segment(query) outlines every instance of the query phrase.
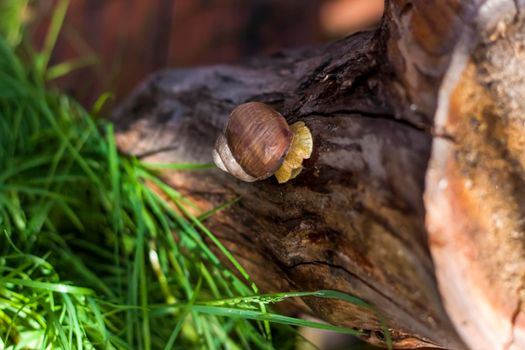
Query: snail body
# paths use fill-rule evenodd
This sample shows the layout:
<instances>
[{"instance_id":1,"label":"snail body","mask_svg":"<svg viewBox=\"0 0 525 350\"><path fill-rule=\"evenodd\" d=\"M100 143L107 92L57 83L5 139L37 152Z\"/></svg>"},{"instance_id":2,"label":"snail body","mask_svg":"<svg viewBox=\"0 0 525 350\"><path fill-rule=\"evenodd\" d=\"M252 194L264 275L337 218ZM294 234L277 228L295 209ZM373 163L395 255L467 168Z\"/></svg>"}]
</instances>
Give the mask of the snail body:
<instances>
[{"instance_id":1,"label":"snail body","mask_svg":"<svg viewBox=\"0 0 525 350\"><path fill-rule=\"evenodd\" d=\"M275 174L279 183L283 183L297 176L302 168L302 161L311 155L313 143L311 133L303 122L298 122L289 126L281 114L266 104L258 102L250 102L239 105L232 111L224 131L217 139L213 153L214 162L219 168L244 181L251 182L265 179Z\"/></svg>"}]
</instances>

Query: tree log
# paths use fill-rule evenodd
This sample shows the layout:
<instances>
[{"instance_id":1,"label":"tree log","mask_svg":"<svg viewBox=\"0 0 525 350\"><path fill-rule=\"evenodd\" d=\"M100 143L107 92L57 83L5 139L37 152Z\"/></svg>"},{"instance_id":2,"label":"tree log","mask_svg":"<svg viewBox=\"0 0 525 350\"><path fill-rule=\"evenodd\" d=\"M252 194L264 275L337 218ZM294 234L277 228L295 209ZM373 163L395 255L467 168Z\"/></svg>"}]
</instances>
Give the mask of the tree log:
<instances>
[{"instance_id":1,"label":"tree log","mask_svg":"<svg viewBox=\"0 0 525 350\"><path fill-rule=\"evenodd\" d=\"M386 4L383 21L376 30L359 33L332 44L282 52L234 66L226 65L158 72L142 84L113 114L120 150L154 162L210 162L213 145L231 110L242 102L259 101L272 105L291 122L303 120L314 135L314 152L299 177L281 186L273 179L246 184L217 169L188 172L166 171L165 180L198 203L204 211L238 197L241 201L207 220L207 224L240 261L263 291L338 289L365 299L376 307L386 319L396 348L437 347L456 349L525 349L525 185L525 122L525 40L524 1L395 0ZM332 323L369 330L365 339L376 344L383 344L382 328L374 313L340 301L307 298L296 307Z\"/></svg>"}]
</instances>

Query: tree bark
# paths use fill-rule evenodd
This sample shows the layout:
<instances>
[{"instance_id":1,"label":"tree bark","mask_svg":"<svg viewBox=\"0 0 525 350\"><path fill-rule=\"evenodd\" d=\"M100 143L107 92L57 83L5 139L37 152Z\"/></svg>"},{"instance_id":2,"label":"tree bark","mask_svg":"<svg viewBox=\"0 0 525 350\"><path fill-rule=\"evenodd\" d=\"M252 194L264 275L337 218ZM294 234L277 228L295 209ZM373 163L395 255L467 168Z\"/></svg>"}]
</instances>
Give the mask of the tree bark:
<instances>
[{"instance_id":1,"label":"tree bark","mask_svg":"<svg viewBox=\"0 0 525 350\"><path fill-rule=\"evenodd\" d=\"M525 349L525 220L525 168L525 120L525 54L524 1L394 1L388 2L382 24L374 31L362 32L332 44L283 52L235 66L225 65L160 72L143 83L113 115L121 150L153 162L210 162L213 145L231 110L240 103L257 100L274 106L291 122L303 120L314 134L314 150L302 173L289 183L279 186L274 178L254 183L243 183L217 169L188 172L166 171L166 181L193 199L205 210L239 197L241 201L208 219L207 224L248 270L263 291L336 289L353 294L373 304L385 317L397 348L412 348L424 346L458 349ZM366 329L368 342L382 344L384 336L374 313L346 303L309 298L296 307L332 323Z\"/></svg>"}]
</instances>

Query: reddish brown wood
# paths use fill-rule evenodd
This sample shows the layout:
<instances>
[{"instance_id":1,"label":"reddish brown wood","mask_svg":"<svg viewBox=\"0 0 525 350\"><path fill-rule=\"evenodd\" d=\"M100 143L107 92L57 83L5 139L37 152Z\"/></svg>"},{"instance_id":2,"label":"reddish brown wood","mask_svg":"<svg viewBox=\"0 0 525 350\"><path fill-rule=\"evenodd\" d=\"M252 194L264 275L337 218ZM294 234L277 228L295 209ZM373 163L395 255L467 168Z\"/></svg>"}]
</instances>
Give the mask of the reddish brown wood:
<instances>
[{"instance_id":1,"label":"reddish brown wood","mask_svg":"<svg viewBox=\"0 0 525 350\"><path fill-rule=\"evenodd\" d=\"M93 57L91 65L68 74L57 82L60 87L73 95L88 107L104 92L112 92L118 101L151 72L171 66L201 65L220 62L234 62L249 55L273 52L279 48L294 45L305 45L319 42L322 36L318 20L319 0L305 2L301 0L242 1L222 0L205 1L185 0L113 0L109 1L75 0L70 2L65 22L54 51L52 63L60 63L66 60ZM30 2L32 15L31 34L37 47L42 47L56 0Z\"/></svg>"}]
</instances>

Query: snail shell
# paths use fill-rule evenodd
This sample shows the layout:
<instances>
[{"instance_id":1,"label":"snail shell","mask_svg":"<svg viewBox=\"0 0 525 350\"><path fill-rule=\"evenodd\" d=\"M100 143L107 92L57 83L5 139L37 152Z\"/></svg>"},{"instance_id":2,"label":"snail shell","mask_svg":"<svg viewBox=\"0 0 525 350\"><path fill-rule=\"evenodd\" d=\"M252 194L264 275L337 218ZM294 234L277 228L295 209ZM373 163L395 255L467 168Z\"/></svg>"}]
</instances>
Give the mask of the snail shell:
<instances>
[{"instance_id":1,"label":"snail shell","mask_svg":"<svg viewBox=\"0 0 525 350\"><path fill-rule=\"evenodd\" d=\"M310 132L303 122L296 123L290 127L283 116L268 105L258 102L249 102L240 105L233 110L223 133L218 137L213 154L214 161L218 167L244 181L250 182L265 179L275 174L279 182L284 182L296 176L302 168L301 164L303 159L310 156L312 149L312 140Z\"/></svg>"}]
</instances>

